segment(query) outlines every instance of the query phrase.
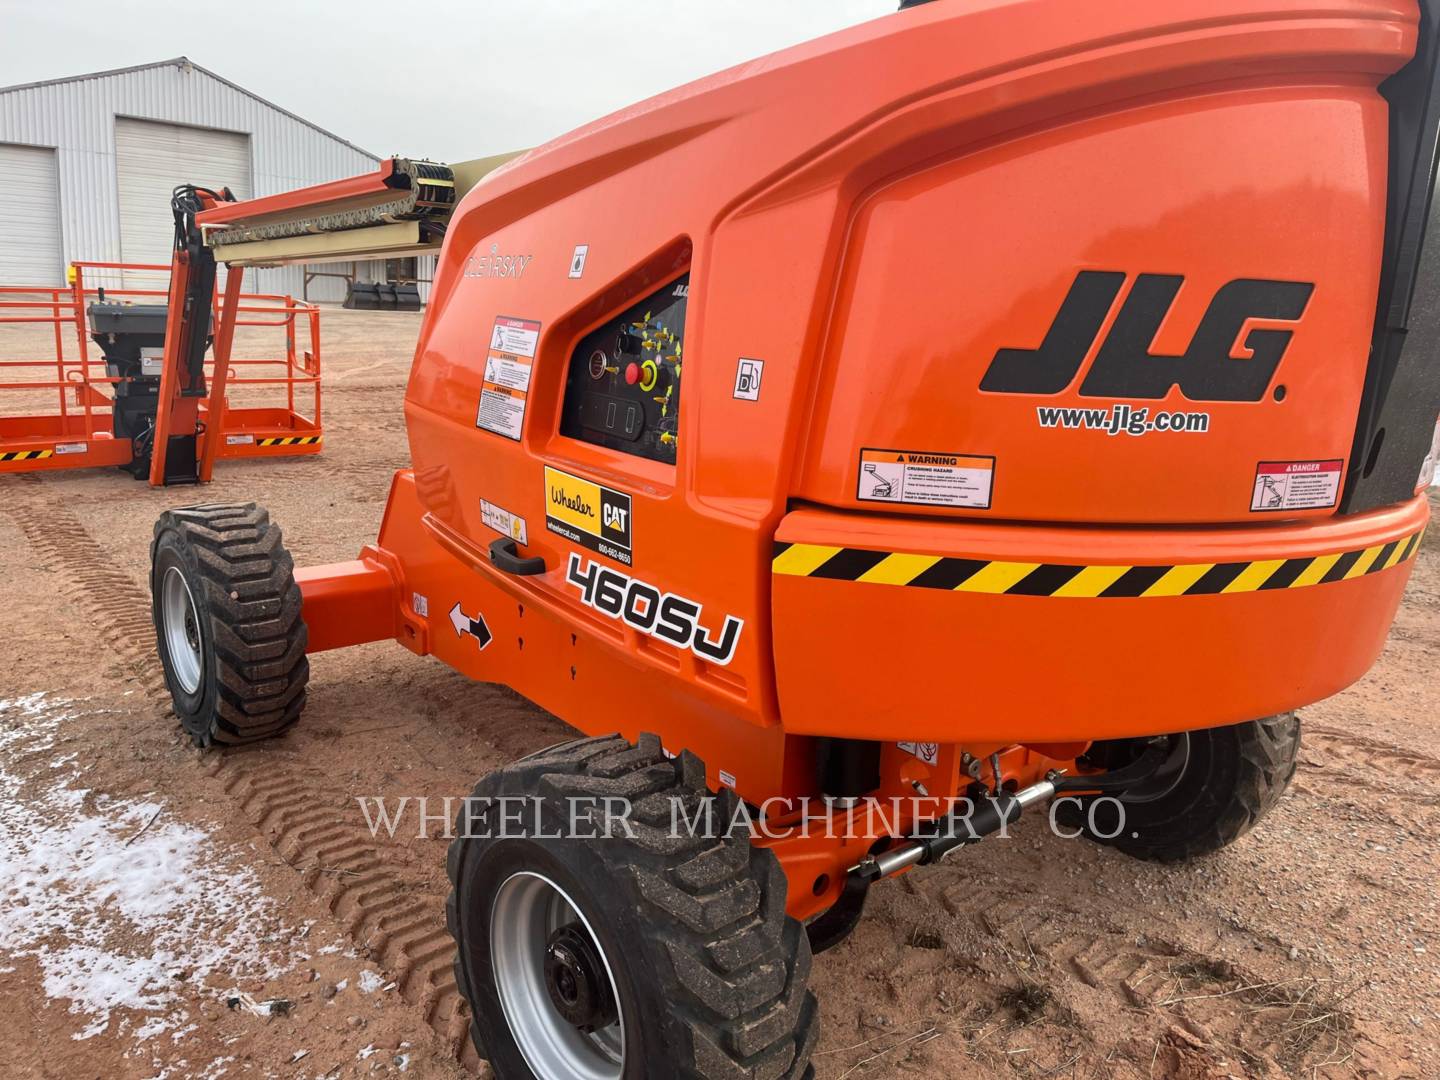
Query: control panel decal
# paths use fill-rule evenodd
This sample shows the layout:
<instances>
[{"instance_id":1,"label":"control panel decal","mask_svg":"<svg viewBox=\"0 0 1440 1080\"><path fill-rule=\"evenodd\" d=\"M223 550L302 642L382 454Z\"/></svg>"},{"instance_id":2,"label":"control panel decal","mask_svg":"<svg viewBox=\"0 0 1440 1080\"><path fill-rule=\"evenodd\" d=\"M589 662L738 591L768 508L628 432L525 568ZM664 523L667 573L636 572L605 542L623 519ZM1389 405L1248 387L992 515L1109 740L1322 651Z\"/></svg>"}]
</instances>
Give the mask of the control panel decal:
<instances>
[{"instance_id":1,"label":"control panel decal","mask_svg":"<svg viewBox=\"0 0 1440 1080\"><path fill-rule=\"evenodd\" d=\"M487 355L476 423L477 427L518 441L521 435L541 323L537 321L500 316L495 321Z\"/></svg>"},{"instance_id":2,"label":"control panel decal","mask_svg":"<svg viewBox=\"0 0 1440 1080\"><path fill-rule=\"evenodd\" d=\"M629 495L551 467L544 469L546 526L549 531L569 541L628 566L633 564L632 517L632 501Z\"/></svg>"}]
</instances>

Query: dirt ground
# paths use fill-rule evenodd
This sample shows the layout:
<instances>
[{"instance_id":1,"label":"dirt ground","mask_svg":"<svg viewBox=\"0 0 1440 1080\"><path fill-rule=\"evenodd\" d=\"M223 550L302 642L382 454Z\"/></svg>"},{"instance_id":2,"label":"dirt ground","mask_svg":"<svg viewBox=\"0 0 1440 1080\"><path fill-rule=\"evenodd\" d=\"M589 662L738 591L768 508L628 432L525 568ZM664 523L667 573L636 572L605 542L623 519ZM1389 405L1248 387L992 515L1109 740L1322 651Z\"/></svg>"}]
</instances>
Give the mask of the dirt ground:
<instances>
[{"instance_id":1,"label":"dirt ground","mask_svg":"<svg viewBox=\"0 0 1440 1080\"><path fill-rule=\"evenodd\" d=\"M444 922L444 840L370 836L355 798L380 795L462 796L480 774L570 734L560 722L504 689L471 684L437 663L384 644L315 657L307 716L287 739L242 751L201 755L178 732L159 684L146 584L151 523L162 508L199 500L191 490L154 490L110 469L0 478L0 1029L0 1074L11 1077L464 1076L484 1068L467 1044ZM844 944L816 959L812 981L822 1000L823 1032L815 1062L819 1077L1194 1077L1293 1076L1432 1077L1440 1075L1440 948L1436 944L1440 813L1440 529L1432 530L1384 655L1364 681L1332 700L1305 710L1302 762L1290 793L1259 830L1221 854L1181 867L1158 867L1047 833L1042 821L874 890L866 922ZM318 458L222 464L203 499L268 504L300 565L349 558L377 532L391 471L408 463L400 403L419 316L327 311L324 318L326 447ZM0 357L35 346L8 327Z\"/></svg>"}]
</instances>

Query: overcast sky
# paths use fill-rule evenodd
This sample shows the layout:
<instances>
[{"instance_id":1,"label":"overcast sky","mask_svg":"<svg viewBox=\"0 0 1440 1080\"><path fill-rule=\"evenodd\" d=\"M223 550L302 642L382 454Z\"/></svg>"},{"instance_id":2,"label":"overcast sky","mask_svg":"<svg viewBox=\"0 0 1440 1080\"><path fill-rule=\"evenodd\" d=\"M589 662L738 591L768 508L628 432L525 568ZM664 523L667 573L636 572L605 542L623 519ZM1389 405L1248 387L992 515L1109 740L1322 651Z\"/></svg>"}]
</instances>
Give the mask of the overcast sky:
<instances>
[{"instance_id":1,"label":"overcast sky","mask_svg":"<svg viewBox=\"0 0 1440 1080\"><path fill-rule=\"evenodd\" d=\"M533 145L625 105L723 68L895 10L898 0L483 0L397 3L393 0L249 0L185 5L154 0L0 0L0 87L145 63L181 55L374 153L461 160Z\"/></svg>"}]
</instances>

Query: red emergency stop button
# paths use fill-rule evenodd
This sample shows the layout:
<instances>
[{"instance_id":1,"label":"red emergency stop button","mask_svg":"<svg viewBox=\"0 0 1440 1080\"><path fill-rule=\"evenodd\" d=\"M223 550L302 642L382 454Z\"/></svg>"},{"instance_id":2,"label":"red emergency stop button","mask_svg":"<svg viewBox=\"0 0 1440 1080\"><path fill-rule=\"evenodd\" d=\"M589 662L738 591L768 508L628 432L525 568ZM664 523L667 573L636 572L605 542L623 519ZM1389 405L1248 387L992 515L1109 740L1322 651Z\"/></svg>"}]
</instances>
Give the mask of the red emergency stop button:
<instances>
[{"instance_id":1,"label":"red emergency stop button","mask_svg":"<svg viewBox=\"0 0 1440 1080\"><path fill-rule=\"evenodd\" d=\"M626 366L624 374L626 384L633 385L639 381L640 375L640 366L635 362L631 362Z\"/></svg>"}]
</instances>

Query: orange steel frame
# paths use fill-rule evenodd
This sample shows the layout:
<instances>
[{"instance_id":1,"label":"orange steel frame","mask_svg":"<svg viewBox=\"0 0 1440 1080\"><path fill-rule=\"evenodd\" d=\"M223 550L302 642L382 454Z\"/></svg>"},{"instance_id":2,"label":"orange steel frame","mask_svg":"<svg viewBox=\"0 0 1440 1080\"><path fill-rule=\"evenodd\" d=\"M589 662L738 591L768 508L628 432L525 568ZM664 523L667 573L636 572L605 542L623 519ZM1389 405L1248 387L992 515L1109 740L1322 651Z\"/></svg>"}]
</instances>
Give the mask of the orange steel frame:
<instances>
[{"instance_id":1,"label":"orange steel frame","mask_svg":"<svg viewBox=\"0 0 1440 1080\"><path fill-rule=\"evenodd\" d=\"M164 435L194 430L197 422L205 432L199 448L199 481L210 481L216 459L308 455L322 450L321 336L319 307L281 294L242 293L243 270L232 267L222 293L217 288L211 307L215 330L210 359L206 360L208 395L200 398L182 398L169 361L162 369L157 424L150 482L159 486L164 474ZM0 416L0 473L127 465L133 458L130 439L114 439L110 424L111 398L101 389L123 381L104 373L104 360L90 338L86 307L99 296L99 287L87 283L87 276L107 272L172 272L169 289L103 287L106 297L124 302L153 303L165 297L175 311L177 287L183 292L183 276L172 266L81 261L71 264L71 282L67 287L0 285L0 324L50 325L53 329L54 358L46 360L0 359L0 395L53 391L58 402L58 412ZM284 355L272 358L236 359L231 356L236 327L276 327L284 333ZM226 394L235 387L285 386L285 407L229 407ZM54 371L53 380L10 380L9 373ZM302 413L296 390L310 389L309 416ZM167 358L171 356L169 339L179 320L167 321ZM283 375L264 375L255 370L283 366ZM74 354L67 351L67 337L73 342Z\"/></svg>"},{"instance_id":2,"label":"orange steel frame","mask_svg":"<svg viewBox=\"0 0 1440 1080\"><path fill-rule=\"evenodd\" d=\"M446 235L405 401L413 468L397 472L378 539L351 562L297 570L311 653L389 638L478 680L504 683L586 733L656 731L670 750L690 749L747 803L814 795L821 737L880 743L880 796L951 798L965 790L994 753L1007 786L1028 786L1051 768L1072 768L1090 741L1216 727L1313 703L1360 677L1379 653L1415 560L1378 557L1413 546L1429 515L1424 495L1357 515L1318 505L1275 519L1250 512L1256 459L1347 459L1371 333L1385 204L1386 112L1376 87L1415 52L1416 8L1403 0L1180 0L1162 5L1036 0L1012 4L934 4L860 26L710 79L567 136L490 175L456 210ZM1039 430L1033 395L979 389L996 349L1035 349L1080 269L1186 274L1187 290L1155 351L1180 354L1216 291L1239 276L1317 283L1280 371L1291 392L1251 402L1206 398L1214 432L1165 440ZM633 299L690 272L678 459L672 467L560 434L569 360L578 343ZM1032 568L1055 563L1112 580L1124 570L1249 565L1258 583L1289 562L1367 552L1350 570L1306 587L1026 594L785 571L774 566L776 544ZM565 573L570 558L587 559L744 624L733 655L716 664L585 606ZM864 446L999 453L994 503L962 509L877 505L857 499L855 456ZM634 564L616 568L546 528L547 464L626 492L633 501ZM907 830L904 816L848 839L783 831L771 843L789 877L788 911L802 919L831 906L861 852ZM486 339L499 316L541 321L523 429L513 441L477 428ZM529 523L523 554L544 564L526 577L496 564L482 499ZM767 363L758 399L734 394L737 356ZM1083 407L1078 379L1038 402ZM495 252L523 259L524 275L491 272ZM894 742L922 739L939 744L931 762ZM492 636L482 647L463 625L482 614ZM578 242L589 244L583 277L567 272ZM903 662L905 678L875 679Z\"/></svg>"}]
</instances>

